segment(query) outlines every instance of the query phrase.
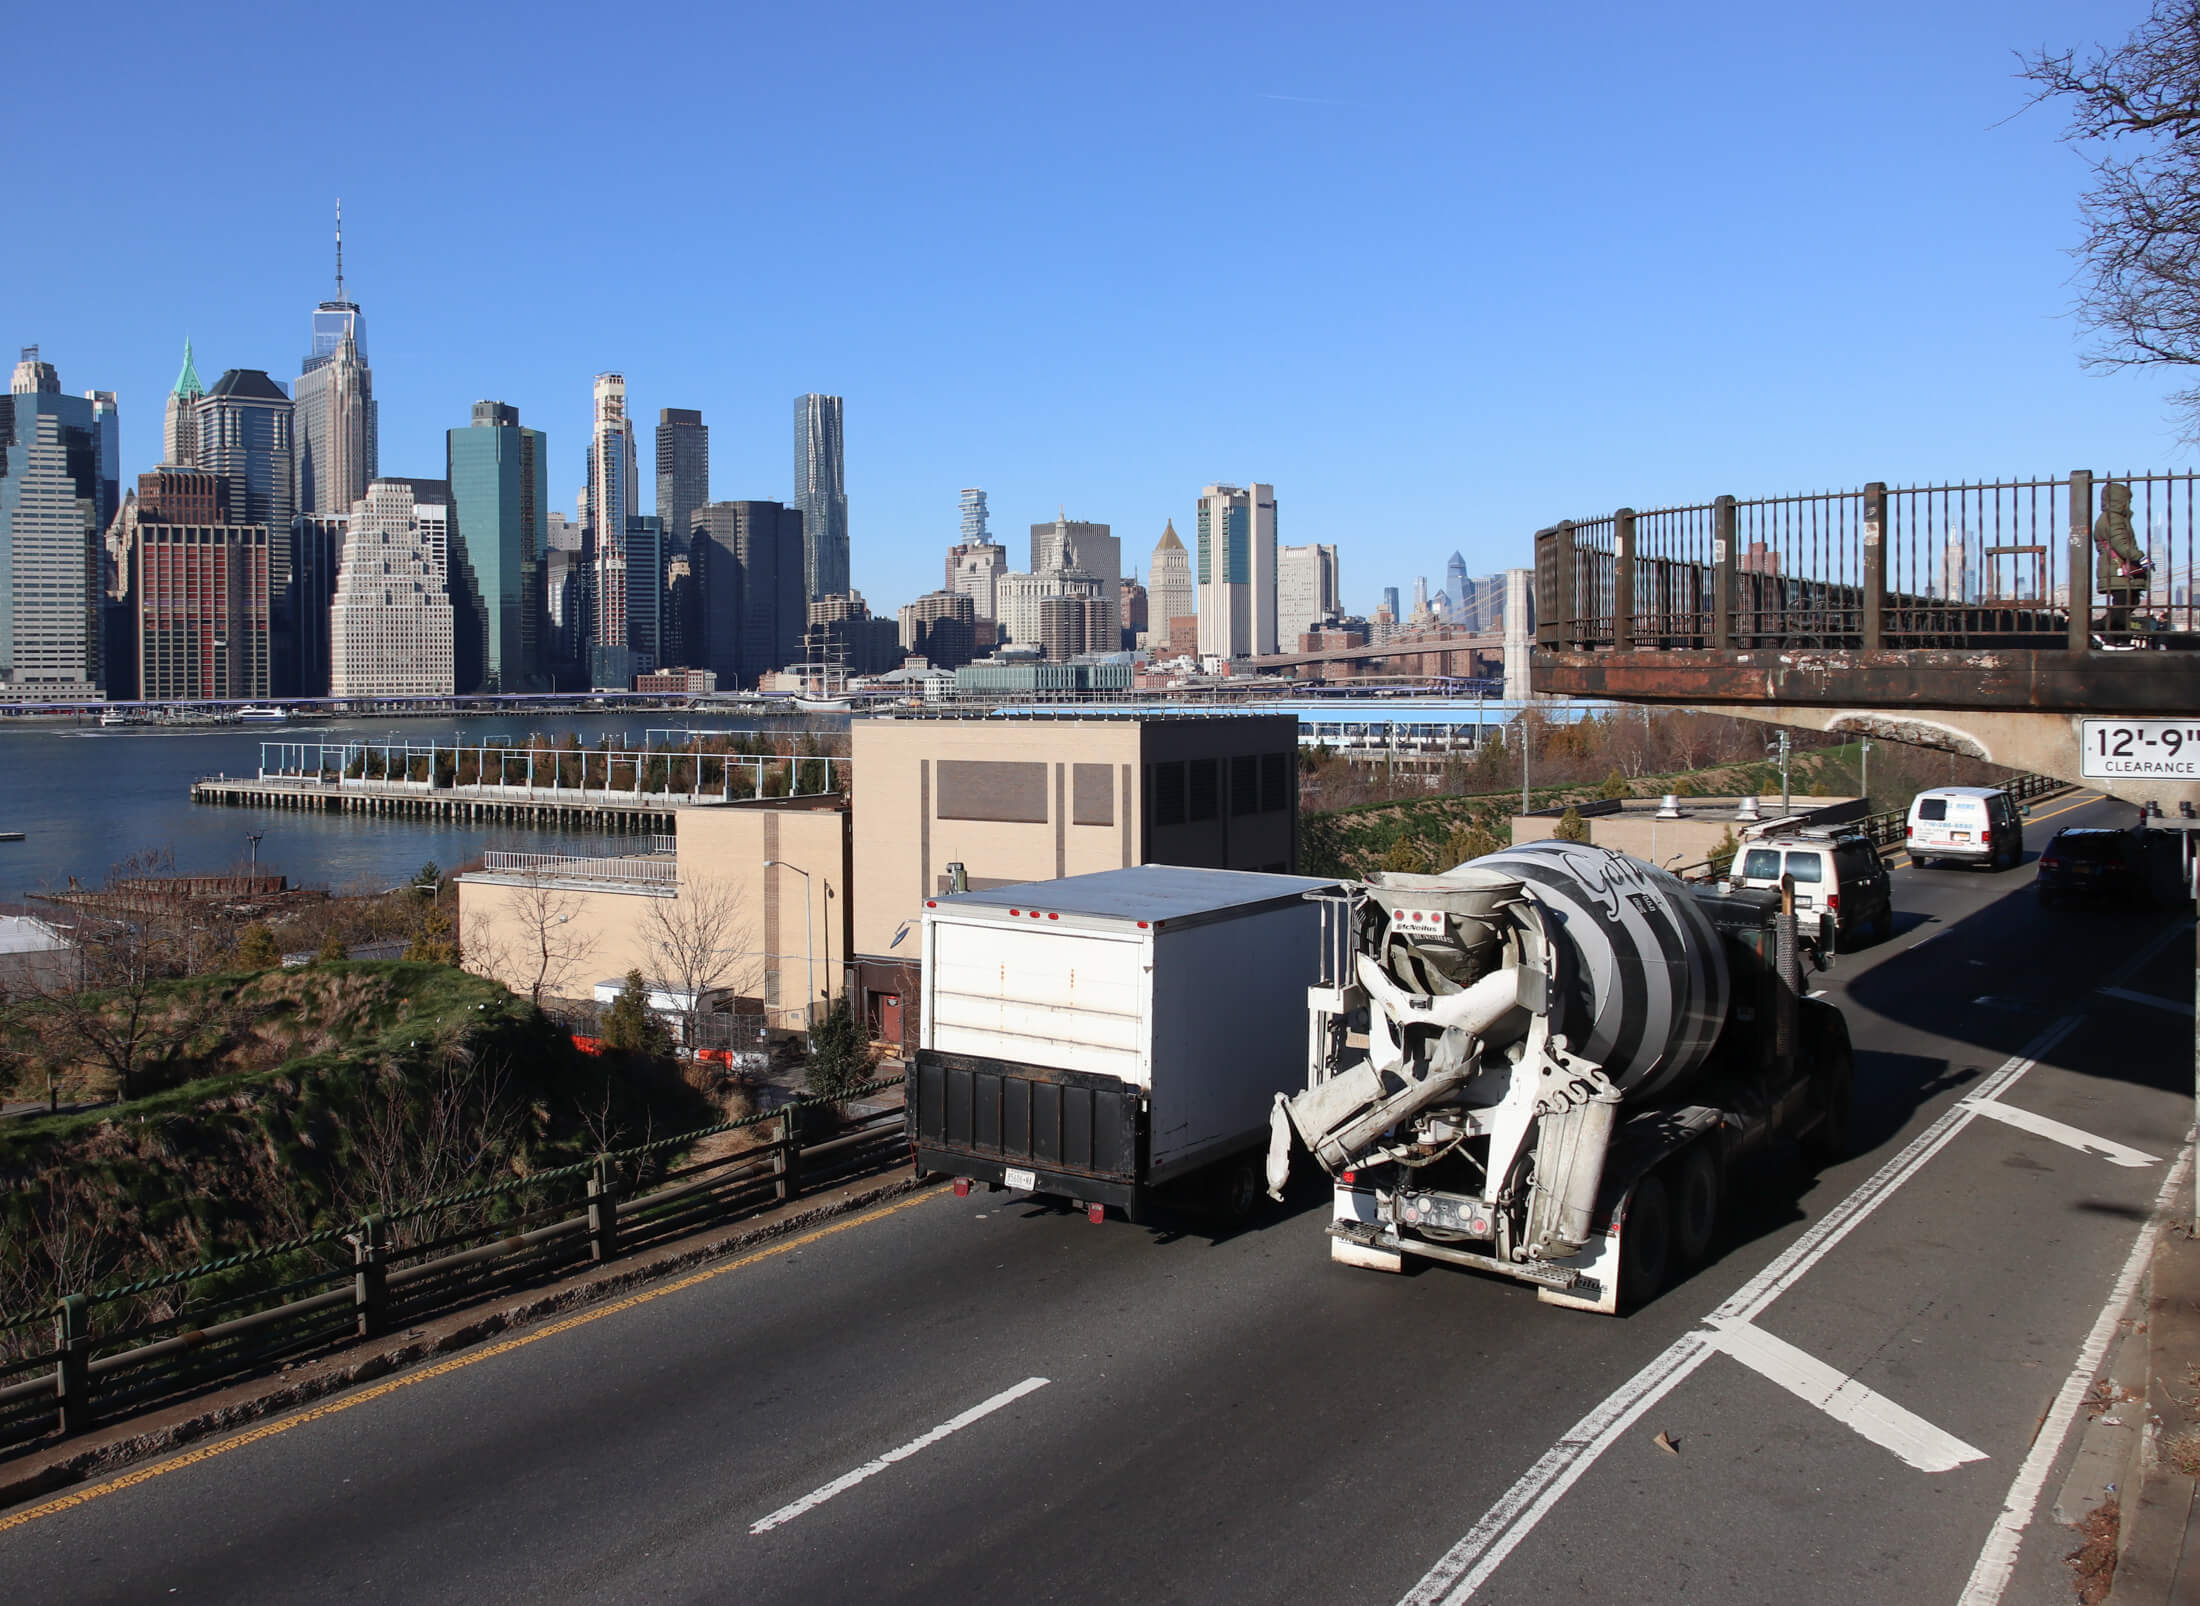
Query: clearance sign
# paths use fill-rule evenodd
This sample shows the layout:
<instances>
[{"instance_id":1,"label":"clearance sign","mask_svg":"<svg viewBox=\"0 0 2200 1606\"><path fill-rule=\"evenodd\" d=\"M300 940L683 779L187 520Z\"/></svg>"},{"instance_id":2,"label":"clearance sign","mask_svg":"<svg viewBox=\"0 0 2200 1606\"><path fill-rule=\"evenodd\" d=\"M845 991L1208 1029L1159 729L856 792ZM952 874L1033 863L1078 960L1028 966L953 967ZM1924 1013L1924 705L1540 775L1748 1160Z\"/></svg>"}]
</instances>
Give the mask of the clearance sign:
<instances>
[{"instance_id":1,"label":"clearance sign","mask_svg":"<svg viewBox=\"0 0 2200 1606\"><path fill-rule=\"evenodd\" d=\"M2089 779L2150 778L2200 780L2200 718L2149 718L2141 719L2086 719L2081 721L2081 777Z\"/></svg>"}]
</instances>

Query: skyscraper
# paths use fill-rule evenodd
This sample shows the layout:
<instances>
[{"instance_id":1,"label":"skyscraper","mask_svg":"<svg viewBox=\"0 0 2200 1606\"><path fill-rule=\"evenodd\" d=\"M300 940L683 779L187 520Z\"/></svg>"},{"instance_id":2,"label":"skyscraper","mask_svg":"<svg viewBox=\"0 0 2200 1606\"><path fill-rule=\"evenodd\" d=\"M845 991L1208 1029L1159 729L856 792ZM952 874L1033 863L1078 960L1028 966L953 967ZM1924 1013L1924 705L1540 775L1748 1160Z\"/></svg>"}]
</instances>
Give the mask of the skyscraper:
<instances>
[{"instance_id":1,"label":"skyscraper","mask_svg":"<svg viewBox=\"0 0 2200 1606\"><path fill-rule=\"evenodd\" d=\"M1231 659L1276 651L1276 504L1272 485L1255 483L1246 488L1215 484L1205 488L1199 502L1196 565L1200 620L1200 652Z\"/></svg>"},{"instance_id":2,"label":"skyscraper","mask_svg":"<svg viewBox=\"0 0 2200 1606\"><path fill-rule=\"evenodd\" d=\"M1120 541L1106 524L1067 520L1066 512L1050 523L1030 526L1030 572L1075 571L1101 580L1103 597L1113 605L1119 602L1121 575Z\"/></svg>"},{"instance_id":3,"label":"skyscraper","mask_svg":"<svg viewBox=\"0 0 2200 1606\"><path fill-rule=\"evenodd\" d=\"M1428 613L1429 602L1426 577L1416 577L1413 586L1411 619L1417 621L1423 619Z\"/></svg>"},{"instance_id":4,"label":"skyscraper","mask_svg":"<svg viewBox=\"0 0 2200 1606\"><path fill-rule=\"evenodd\" d=\"M204 390L195 369L191 343L187 337L182 368L164 409L162 464L179 467L196 467L198 463L198 439L196 412Z\"/></svg>"},{"instance_id":5,"label":"skyscraper","mask_svg":"<svg viewBox=\"0 0 2200 1606\"><path fill-rule=\"evenodd\" d=\"M636 446L627 408L624 375L608 372L597 375L594 384L594 417L588 463L586 524L593 557L587 622L593 637L588 660L591 689L630 690L634 673L627 591L626 537L629 518L639 510L636 495Z\"/></svg>"},{"instance_id":6,"label":"skyscraper","mask_svg":"<svg viewBox=\"0 0 2200 1606\"><path fill-rule=\"evenodd\" d=\"M521 427L517 409L499 401L476 401L468 428L447 431L447 471L457 529L466 546L483 613L480 691L511 693L546 689L540 639L545 614L544 560L548 547L547 447L543 431Z\"/></svg>"},{"instance_id":7,"label":"skyscraper","mask_svg":"<svg viewBox=\"0 0 2200 1606\"><path fill-rule=\"evenodd\" d=\"M1195 617L1198 607L1189 556L1170 520L1152 553L1149 563L1149 608L1150 632L1156 640L1166 642L1172 619Z\"/></svg>"},{"instance_id":8,"label":"skyscraper","mask_svg":"<svg viewBox=\"0 0 2200 1606\"><path fill-rule=\"evenodd\" d=\"M804 572L805 549L800 512L768 500L706 503L693 517L690 551L691 579L701 593L703 652L689 655L718 674L720 687L753 686L761 676L799 660L807 617Z\"/></svg>"},{"instance_id":9,"label":"skyscraper","mask_svg":"<svg viewBox=\"0 0 2200 1606\"><path fill-rule=\"evenodd\" d=\"M1456 549L1447 560L1444 592L1453 604L1448 615L1456 622L1463 621L1469 606L1469 582L1463 555Z\"/></svg>"},{"instance_id":10,"label":"skyscraper","mask_svg":"<svg viewBox=\"0 0 2200 1606\"><path fill-rule=\"evenodd\" d=\"M271 696L326 697L330 688L332 611L350 514L345 513L295 515L290 532L289 574L273 654L278 662L288 662L291 681L273 680Z\"/></svg>"},{"instance_id":11,"label":"skyscraper","mask_svg":"<svg viewBox=\"0 0 2200 1606\"><path fill-rule=\"evenodd\" d=\"M664 624L666 613L666 566L670 551L663 521L655 515L630 514L627 523L626 576L628 620L628 642L636 675L667 666L664 654Z\"/></svg>"},{"instance_id":12,"label":"skyscraper","mask_svg":"<svg viewBox=\"0 0 2200 1606\"><path fill-rule=\"evenodd\" d=\"M120 451L119 414L116 394L112 391L93 390L82 393L91 404L99 458L99 493L98 524L103 533L111 523L118 510L121 492L119 483Z\"/></svg>"},{"instance_id":13,"label":"skyscraper","mask_svg":"<svg viewBox=\"0 0 2200 1606\"><path fill-rule=\"evenodd\" d=\"M197 467L223 476L228 482L230 516L234 522L288 529L296 505L293 402L284 390L264 370L227 370L201 400L196 412Z\"/></svg>"},{"instance_id":14,"label":"skyscraper","mask_svg":"<svg viewBox=\"0 0 2200 1606\"><path fill-rule=\"evenodd\" d=\"M32 347L24 348L0 411L0 616L0 696L41 700L96 700L102 664L98 633L101 597L100 434L92 400L61 394L57 370Z\"/></svg>"},{"instance_id":15,"label":"skyscraper","mask_svg":"<svg viewBox=\"0 0 2200 1606\"><path fill-rule=\"evenodd\" d=\"M449 505L424 504L416 498L414 484L377 479L352 510L331 616L331 692L332 696L395 695L449 696L454 692L454 617L446 580Z\"/></svg>"},{"instance_id":16,"label":"skyscraper","mask_svg":"<svg viewBox=\"0 0 2200 1606\"><path fill-rule=\"evenodd\" d=\"M1277 560L1278 626L1279 647L1286 652L1299 651L1302 636L1316 628L1324 618L1340 613L1340 582L1337 548L1333 545L1280 546Z\"/></svg>"},{"instance_id":17,"label":"skyscraper","mask_svg":"<svg viewBox=\"0 0 2200 1606\"><path fill-rule=\"evenodd\" d=\"M965 488L960 494L960 541L964 545L990 544L991 540L988 527L988 513L986 492L980 488Z\"/></svg>"},{"instance_id":18,"label":"skyscraper","mask_svg":"<svg viewBox=\"0 0 2200 1606\"><path fill-rule=\"evenodd\" d=\"M264 525L231 522L228 481L204 470L164 468L139 476L136 498L132 564L136 622L138 696L148 700L260 698L271 694L272 658L271 531Z\"/></svg>"},{"instance_id":19,"label":"skyscraper","mask_svg":"<svg viewBox=\"0 0 2200 1606\"><path fill-rule=\"evenodd\" d=\"M656 508L670 552L685 553L693 511L709 502L709 430L697 409L662 408L656 432Z\"/></svg>"},{"instance_id":20,"label":"skyscraper","mask_svg":"<svg viewBox=\"0 0 2200 1606\"><path fill-rule=\"evenodd\" d=\"M809 392L794 402L794 505L803 515L806 593L809 600L850 591L850 551L843 443L843 398Z\"/></svg>"},{"instance_id":21,"label":"skyscraper","mask_svg":"<svg viewBox=\"0 0 2200 1606\"><path fill-rule=\"evenodd\" d=\"M362 310L345 295L342 257L341 207L337 210L335 295L320 303L311 319L311 342L295 389L296 481L295 511L306 513L344 513L364 495L368 483L378 476L378 420Z\"/></svg>"},{"instance_id":22,"label":"skyscraper","mask_svg":"<svg viewBox=\"0 0 2200 1606\"><path fill-rule=\"evenodd\" d=\"M1387 609L1394 623L1398 618L1400 601L1399 587L1382 587L1381 596L1381 606Z\"/></svg>"}]
</instances>

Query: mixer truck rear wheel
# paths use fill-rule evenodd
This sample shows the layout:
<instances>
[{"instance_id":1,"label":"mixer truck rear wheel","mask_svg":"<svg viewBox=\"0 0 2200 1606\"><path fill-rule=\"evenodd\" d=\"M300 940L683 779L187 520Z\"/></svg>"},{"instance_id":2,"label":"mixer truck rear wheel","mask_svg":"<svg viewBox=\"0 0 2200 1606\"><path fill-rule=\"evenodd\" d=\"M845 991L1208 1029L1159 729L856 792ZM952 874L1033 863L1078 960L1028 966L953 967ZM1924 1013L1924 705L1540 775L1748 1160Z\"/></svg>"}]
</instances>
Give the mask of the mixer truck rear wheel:
<instances>
[{"instance_id":1,"label":"mixer truck rear wheel","mask_svg":"<svg viewBox=\"0 0 2200 1606\"><path fill-rule=\"evenodd\" d=\"M1707 1142L1699 1140L1672 1163L1673 1255L1684 1268L1701 1264L1710 1249L1716 1228L1721 1200L1720 1170Z\"/></svg>"},{"instance_id":2,"label":"mixer truck rear wheel","mask_svg":"<svg viewBox=\"0 0 2200 1606\"><path fill-rule=\"evenodd\" d=\"M1652 1172L1635 1182L1623 1218L1620 1249L1619 1288L1621 1308L1632 1309L1652 1300L1665 1284L1673 1249L1673 1220L1667 1187L1661 1177Z\"/></svg>"}]
</instances>

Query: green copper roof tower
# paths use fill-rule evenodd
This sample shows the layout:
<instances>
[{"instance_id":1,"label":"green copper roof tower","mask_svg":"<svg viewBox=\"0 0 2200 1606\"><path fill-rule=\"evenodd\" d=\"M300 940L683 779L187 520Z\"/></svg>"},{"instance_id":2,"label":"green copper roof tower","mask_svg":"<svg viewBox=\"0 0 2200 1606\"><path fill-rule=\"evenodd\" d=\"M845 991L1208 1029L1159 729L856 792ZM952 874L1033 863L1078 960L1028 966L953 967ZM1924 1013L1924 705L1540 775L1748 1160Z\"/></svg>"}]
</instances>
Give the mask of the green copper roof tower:
<instances>
[{"instance_id":1,"label":"green copper roof tower","mask_svg":"<svg viewBox=\"0 0 2200 1606\"><path fill-rule=\"evenodd\" d=\"M163 462L168 465L194 468L199 467L197 413L204 388L196 372L192 345L187 336L182 368L165 408L163 427Z\"/></svg>"}]
</instances>

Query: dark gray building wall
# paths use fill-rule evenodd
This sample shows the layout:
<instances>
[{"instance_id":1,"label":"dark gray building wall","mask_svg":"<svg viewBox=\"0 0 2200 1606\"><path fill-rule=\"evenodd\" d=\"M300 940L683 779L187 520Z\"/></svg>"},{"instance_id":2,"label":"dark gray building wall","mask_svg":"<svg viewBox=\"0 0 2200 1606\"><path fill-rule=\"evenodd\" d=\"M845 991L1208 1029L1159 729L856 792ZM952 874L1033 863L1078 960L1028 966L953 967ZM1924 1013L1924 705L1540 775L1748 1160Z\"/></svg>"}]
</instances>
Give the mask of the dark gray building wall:
<instances>
[{"instance_id":1,"label":"dark gray building wall","mask_svg":"<svg viewBox=\"0 0 2200 1606\"><path fill-rule=\"evenodd\" d=\"M709 502L709 429L696 409L662 408L656 434L656 515L661 519L670 553L684 553L695 512Z\"/></svg>"}]
</instances>

